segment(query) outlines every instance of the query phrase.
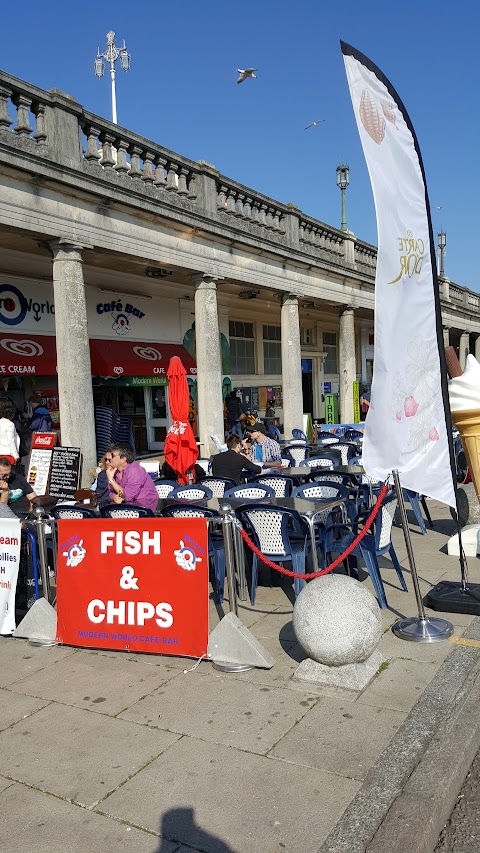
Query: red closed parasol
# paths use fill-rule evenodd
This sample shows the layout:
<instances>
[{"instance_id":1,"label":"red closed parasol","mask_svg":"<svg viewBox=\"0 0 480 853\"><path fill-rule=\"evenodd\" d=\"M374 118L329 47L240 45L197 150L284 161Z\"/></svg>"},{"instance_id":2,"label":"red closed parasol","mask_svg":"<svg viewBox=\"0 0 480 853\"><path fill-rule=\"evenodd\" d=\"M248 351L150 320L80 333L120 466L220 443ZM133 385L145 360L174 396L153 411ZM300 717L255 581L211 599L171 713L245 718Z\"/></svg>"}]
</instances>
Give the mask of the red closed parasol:
<instances>
[{"instance_id":1,"label":"red closed parasol","mask_svg":"<svg viewBox=\"0 0 480 853\"><path fill-rule=\"evenodd\" d=\"M172 422L165 440L164 450L165 460L177 472L179 483L188 483L188 469L195 464L198 457L198 449L193 431L188 418L189 410L189 391L185 369L180 358L174 355L170 361L167 373L169 382L168 391L170 410Z\"/></svg>"}]
</instances>

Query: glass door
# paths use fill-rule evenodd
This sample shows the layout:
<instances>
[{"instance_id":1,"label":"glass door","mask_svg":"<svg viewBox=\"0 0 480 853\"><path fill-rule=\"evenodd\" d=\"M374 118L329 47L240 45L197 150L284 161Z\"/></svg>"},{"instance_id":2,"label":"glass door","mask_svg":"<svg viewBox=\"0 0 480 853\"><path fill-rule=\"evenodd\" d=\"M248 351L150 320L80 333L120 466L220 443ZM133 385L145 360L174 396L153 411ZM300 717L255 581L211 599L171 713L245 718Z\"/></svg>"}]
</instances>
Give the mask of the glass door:
<instances>
[{"instance_id":1,"label":"glass door","mask_svg":"<svg viewBox=\"0 0 480 853\"><path fill-rule=\"evenodd\" d=\"M165 386L145 387L145 400L148 443L149 450L163 450L165 438L170 424L170 413L168 401L168 389L166 385Z\"/></svg>"}]
</instances>

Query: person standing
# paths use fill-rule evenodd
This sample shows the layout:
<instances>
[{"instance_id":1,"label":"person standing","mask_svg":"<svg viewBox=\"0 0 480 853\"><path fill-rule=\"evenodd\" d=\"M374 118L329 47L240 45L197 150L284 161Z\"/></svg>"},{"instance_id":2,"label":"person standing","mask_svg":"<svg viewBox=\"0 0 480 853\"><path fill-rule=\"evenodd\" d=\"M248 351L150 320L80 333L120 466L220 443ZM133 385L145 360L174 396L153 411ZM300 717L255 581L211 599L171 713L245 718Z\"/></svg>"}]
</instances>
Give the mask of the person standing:
<instances>
[{"instance_id":1,"label":"person standing","mask_svg":"<svg viewBox=\"0 0 480 853\"><path fill-rule=\"evenodd\" d=\"M264 424L260 422L256 422L252 426L246 427L252 438L252 444L250 450L250 460L266 467L276 467L281 459L281 449L279 444L273 439L269 438L266 434L266 428Z\"/></svg>"},{"instance_id":2,"label":"person standing","mask_svg":"<svg viewBox=\"0 0 480 853\"><path fill-rule=\"evenodd\" d=\"M370 392L365 385L362 389L362 393L360 399L361 416L361 420L364 421L370 407Z\"/></svg>"},{"instance_id":3,"label":"person standing","mask_svg":"<svg viewBox=\"0 0 480 853\"><path fill-rule=\"evenodd\" d=\"M261 473L261 464L254 464L245 453L248 452L245 445L237 435L232 434L227 437L227 451L217 454L212 457L212 476L217 476L232 479L239 485L242 479L242 471L247 470L257 474Z\"/></svg>"},{"instance_id":4,"label":"person standing","mask_svg":"<svg viewBox=\"0 0 480 853\"><path fill-rule=\"evenodd\" d=\"M226 418L229 429L232 433L237 434L241 439L242 435L242 417L245 413L239 398L233 389L225 400L226 412Z\"/></svg>"},{"instance_id":5,"label":"person standing","mask_svg":"<svg viewBox=\"0 0 480 853\"><path fill-rule=\"evenodd\" d=\"M13 421L16 413L16 409L12 401L8 398L2 398L0 401L0 456L8 459L11 465L15 465L19 460L19 455L20 439Z\"/></svg>"},{"instance_id":6,"label":"person standing","mask_svg":"<svg viewBox=\"0 0 480 853\"><path fill-rule=\"evenodd\" d=\"M109 492L112 502L118 504L127 503L148 508L155 512L158 502L158 494L152 479L147 472L138 462L134 461L134 449L129 443L112 444L107 455L111 457L110 466L105 469L109 485Z\"/></svg>"},{"instance_id":7,"label":"person standing","mask_svg":"<svg viewBox=\"0 0 480 853\"><path fill-rule=\"evenodd\" d=\"M28 399L32 407L32 417L26 422L32 432L48 432L52 431L52 419L49 411L43 403L42 397L36 394L34 394Z\"/></svg>"}]
</instances>

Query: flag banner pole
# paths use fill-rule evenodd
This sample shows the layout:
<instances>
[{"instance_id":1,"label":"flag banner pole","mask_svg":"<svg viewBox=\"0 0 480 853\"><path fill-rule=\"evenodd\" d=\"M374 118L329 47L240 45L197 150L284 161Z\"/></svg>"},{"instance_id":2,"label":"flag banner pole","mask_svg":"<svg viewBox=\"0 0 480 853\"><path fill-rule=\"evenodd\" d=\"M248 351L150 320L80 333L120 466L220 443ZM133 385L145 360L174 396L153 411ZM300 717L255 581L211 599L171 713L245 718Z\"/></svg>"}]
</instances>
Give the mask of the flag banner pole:
<instances>
[{"instance_id":1,"label":"flag banner pole","mask_svg":"<svg viewBox=\"0 0 480 853\"><path fill-rule=\"evenodd\" d=\"M408 112L392 84L371 60L351 46L340 42L353 108L373 190L377 220L378 244L375 286L375 352L370 405L366 418L362 457L366 474L383 483L394 469L400 473L403 488L438 500L456 509L456 475L435 248L425 175L419 144ZM461 551L460 564L464 594L467 589L464 558Z\"/></svg>"},{"instance_id":2,"label":"flag banner pole","mask_svg":"<svg viewBox=\"0 0 480 853\"><path fill-rule=\"evenodd\" d=\"M398 470L393 470L393 477L398 503L409 563L418 609L418 617L413 617L400 620L393 625L392 630L395 635L403 640L425 643L431 643L447 639L453 634L454 626L448 621L435 617L430 617L426 615L422 599L410 534L401 485Z\"/></svg>"}]
</instances>

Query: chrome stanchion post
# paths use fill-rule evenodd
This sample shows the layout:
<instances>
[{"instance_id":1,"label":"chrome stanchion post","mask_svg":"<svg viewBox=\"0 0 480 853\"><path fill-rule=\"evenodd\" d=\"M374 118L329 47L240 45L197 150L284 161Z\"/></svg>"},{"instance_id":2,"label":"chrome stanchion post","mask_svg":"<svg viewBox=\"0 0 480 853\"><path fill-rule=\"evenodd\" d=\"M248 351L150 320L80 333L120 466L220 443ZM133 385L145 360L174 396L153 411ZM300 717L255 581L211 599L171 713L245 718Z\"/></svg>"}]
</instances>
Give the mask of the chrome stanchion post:
<instances>
[{"instance_id":1,"label":"chrome stanchion post","mask_svg":"<svg viewBox=\"0 0 480 853\"><path fill-rule=\"evenodd\" d=\"M407 552L418 609L419 616L401 620L395 623L392 628L393 633L400 638L409 641L428 643L447 639L453 634L454 626L446 620L426 615L421 594L410 535L398 470L393 470L393 476Z\"/></svg>"},{"instance_id":2,"label":"chrome stanchion post","mask_svg":"<svg viewBox=\"0 0 480 853\"><path fill-rule=\"evenodd\" d=\"M222 530L224 542L226 565L226 575L229 591L229 602L230 609L237 617L238 613L235 574L235 565L233 545L232 526L232 507L227 503L220 504L220 511L222 515Z\"/></svg>"},{"instance_id":3,"label":"chrome stanchion post","mask_svg":"<svg viewBox=\"0 0 480 853\"><path fill-rule=\"evenodd\" d=\"M43 594L44 598L50 603L50 591L47 549L45 533L45 521L44 512L41 507L36 507L34 511L35 518L36 536L37 540L39 557L41 578L42 578Z\"/></svg>"}]
</instances>

